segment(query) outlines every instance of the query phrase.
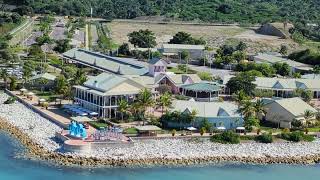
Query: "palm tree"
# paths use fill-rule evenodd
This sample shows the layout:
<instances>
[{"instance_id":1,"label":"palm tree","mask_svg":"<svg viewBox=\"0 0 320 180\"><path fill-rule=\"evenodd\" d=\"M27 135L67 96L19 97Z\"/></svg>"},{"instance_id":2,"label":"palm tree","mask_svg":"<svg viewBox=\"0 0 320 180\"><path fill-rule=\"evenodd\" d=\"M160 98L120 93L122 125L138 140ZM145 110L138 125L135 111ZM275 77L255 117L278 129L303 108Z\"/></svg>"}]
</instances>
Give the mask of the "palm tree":
<instances>
[{"instance_id":1,"label":"palm tree","mask_svg":"<svg viewBox=\"0 0 320 180\"><path fill-rule=\"evenodd\" d=\"M247 100L248 101L244 101L240 107L239 110L240 113L246 118L250 117L255 115L255 108L252 102L251 102Z\"/></svg>"},{"instance_id":2,"label":"palm tree","mask_svg":"<svg viewBox=\"0 0 320 180\"><path fill-rule=\"evenodd\" d=\"M5 88L6 90L7 88L7 83L9 75L6 69L2 69L0 73L0 75L4 82Z\"/></svg>"},{"instance_id":3,"label":"palm tree","mask_svg":"<svg viewBox=\"0 0 320 180\"><path fill-rule=\"evenodd\" d=\"M120 99L118 103L118 110L121 114L122 122L124 118L124 115L127 111L128 113L128 110L129 106L127 101L123 99Z\"/></svg>"},{"instance_id":4,"label":"palm tree","mask_svg":"<svg viewBox=\"0 0 320 180\"><path fill-rule=\"evenodd\" d=\"M262 101L261 100L257 100L255 104L254 103L255 112L256 116L260 114L263 114L264 116L265 112L263 105L264 105Z\"/></svg>"},{"instance_id":5,"label":"palm tree","mask_svg":"<svg viewBox=\"0 0 320 180\"><path fill-rule=\"evenodd\" d=\"M48 79L42 78L39 80L39 84L41 85L40 89L41 87L41 92L43 92L44 86L50 81L46 80Z\"/></svg>"},{"instance_id":6,"label":"palm tree","mask_svg":"<svg viewBox=\"0 0 320 180\"><path fill-rule=\"evenodd\" d=\"M315 65L313 69L314 77L315 80L315 76L320 74L320 66L319 65Z\"/></svg>"},{"instance_id":7,"label":"palm tree","mask_svg":"<svg viewBox=\"0 0 320 180\"><path fill-rule=\"evenodd\" d=\"M145 113L148 107L152 106L154 103L154 101L153 96L151 91L145 88L143 90L142 89L138 95L137 101L143 109L143 125L145 125Z\"/></svg>"},{"instance_id":8,"label":"palm tree","mask_svg":"<svg viewBox=\"0 0 320 180\"><path fill-rule=\"evenodd\" d=\"M239 107L244 101L249 100L249 98L246 93L242 90L239 91L234 94L233 95L233 99L238 103Z\"/></svg>"},{"instance_id":9,"label":"palm tree","mask_svg":"<svg viewBox=\"0 0 320 180\"><path fill-rule=\"evenodd\" d=\"M197 112L194 108L189 115L191 119L192 125L193 127L194 125L195 120L196 118Z\"/></svg>"},{"instance_id":10,"label":"palm tree","mask_svg":"<svg viewBox=\"0 0 320 180\"><path fill-rule=\"evenodd\" d=\"M314 113L310 110L305 110L304 114L304 118L307 120L313 117Z\"/></svg>"},{"instance_id":11,"label":"palm tree","mask_svg":"<svg viewBox=\"0 0 320 180\"><path fill-rule=\"evenodd\" d=\"M86 74L82 69L78 69L75 74L73 78L73 84L76 85L81 85L87 80L86 75Z\"/></svg>"},{"instance_id":12,"label":"palm tree","mask_svg":"<svg viewBox=\"0 0 320 180\"><path fill-rule=\"evenodd\" d=\"M162 115L164 111L164 110L165 108L167 112L167 108L171 106L172 102L172 97L170 93L166 92L164 94L160 96L160 99L159 104L162 108Z\"/></svg>"}]
</instances>

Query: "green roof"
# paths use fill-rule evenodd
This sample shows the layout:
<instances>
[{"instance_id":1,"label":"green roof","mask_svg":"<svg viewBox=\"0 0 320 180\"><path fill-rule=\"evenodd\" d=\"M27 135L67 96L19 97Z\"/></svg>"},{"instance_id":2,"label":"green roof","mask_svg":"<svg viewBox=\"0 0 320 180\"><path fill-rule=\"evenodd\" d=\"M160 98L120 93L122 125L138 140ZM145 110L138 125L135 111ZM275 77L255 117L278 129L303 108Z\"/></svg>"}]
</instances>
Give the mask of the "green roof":
<instances>
[{"instance_id":1,"label":"green roof","mask_svg":"<svg viewBox=\"0 0 320 180\"><path fill-rule=\"evenodd\" d=\"M84 84L84 86L95 89L100 91L105 92L109 90L127 80L126 78L112 74L104 73L103 73L99 75L91 78L87 80Z\"/></svg>"},{"instance_id":2,"label":"green roof","mask_svg":"<svg viewBox=\"0 0 320 180\"><path fill-rule=\"evenodd\" d=\"M208 82L202 82L198 83L188 84L180 86L182 88L186 90L196 91L200 92L198 91L210 92L219 91L221 89L219 85L216 84L218 83Z\"/></svg>"}]
</instances>

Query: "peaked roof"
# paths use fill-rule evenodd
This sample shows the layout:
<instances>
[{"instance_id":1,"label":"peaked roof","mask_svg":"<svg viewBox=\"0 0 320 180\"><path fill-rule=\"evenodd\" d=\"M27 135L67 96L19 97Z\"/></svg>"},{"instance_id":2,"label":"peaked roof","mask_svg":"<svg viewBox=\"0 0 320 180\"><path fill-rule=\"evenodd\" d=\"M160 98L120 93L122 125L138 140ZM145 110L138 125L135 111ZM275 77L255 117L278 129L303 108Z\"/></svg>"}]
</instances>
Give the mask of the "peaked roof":
<instances>
[{"instance_id":1,"label":"peaked roof","mask_svg":"<svg viewBox=\"0 0 320 180\"><path fill-rule=\"evenodd\" d=\"M138 87L143 89L144 85L137 83L137 82L125 77L112 74L105 73L101 73L100 75L93 77L89 79L82 85L88 88L93 89L97 91L103 92L103 93L107 92L112 89L126 82L133 84ZM130 89L125 89L128 91L130 91Z\"/></svg>"},{"instance_id":2,"label":"peaked roof","mask_svg":"<svg viewBox=\"0 0 320 180\"><path fill-rule=\"evenodd\" d=\"M155 77L155 83L157 83L165 77L167 77L172 82L176 85L178 86L184 84L188 79L189 78L191 79L193 83L197 83L202 81L201 80L200 77L196 74L181 74L161 73Z\"/></svg>"},{"instance_id":3,"label":"peaked roof","mask_svg":"<svg viewBox=\"0 0 320 180\"><path fill-rule=\"evenodd\" d=\"M290 113L295 116L303 116L305 111L308 110L309 110L315 113L318 111L307 103L302 100L302 99L298 97L293 97L295 98L289 98L274 100L273 103L277 103L278 104L285 109Z\"/></svg>"},{"instance_id":4,"label":"peaked roof","mask_svg":"<svg viewBox=\"0 0 320 180\"><path fill-rule=\"evenodd\" d=\"M257 86L259 88L267 88L286 89L295 89L299 88L303 89L307 88L308 89L320 89L320 79L293 79L277 78L257 77L255 82L254 82Z\"/></svg>"},{"instance_id":5,"label":"peaked roof","mask_svg":"<svg viewBox=\"0 0 320 180\"><path fill-rule=\"evenodd\" d=\"M166 65L168 63L160 58L153 58L149 60L149 63L152 64L156 64L161 61L162 62Z\"/></svg>"},{"instance_id":6,"label":"peaked roof","mask_svg":"<svg viewBox=\"0 0 320 180\"><path fill-rule=\"evenodd\" d=\"M194 109L197 113L196 117L208 117L206 118L215 117L241 117L239 113L238 112L238 107L236 104L228 102L202 102L186 101L178 100L173 102L172 110L176 110L182 112L192 112Z\"/></svg>"}]
</instances>

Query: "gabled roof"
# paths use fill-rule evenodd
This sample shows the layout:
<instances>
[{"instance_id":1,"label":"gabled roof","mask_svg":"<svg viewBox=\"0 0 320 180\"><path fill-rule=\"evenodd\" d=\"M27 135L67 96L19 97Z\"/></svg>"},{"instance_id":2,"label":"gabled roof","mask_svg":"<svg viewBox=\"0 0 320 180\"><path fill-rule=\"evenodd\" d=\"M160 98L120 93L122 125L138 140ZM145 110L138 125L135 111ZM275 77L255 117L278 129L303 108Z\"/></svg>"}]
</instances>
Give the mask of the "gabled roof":
<instances>
[{"instance_id":1,"label":"gabled roof","mask_svg":"<svg viewBox=\"0 0 320 180\"><path fill-rule=\"evenodd\" d=\"M320 80L318 79L293 79L277 78L257 77L255 82L254 82L257 86L257 88L264 88L287 89L295 89L299 88L303 89L307 88L308 89L320 89Z\"/></svg>"},{"instance_id":2,"label":"gabled roof","mask_svg":"<svg viewBox=\"0 0 320 180\"><path fill-rule=\"evenodd\" d=\"M196 74L175 74L161 73L155 77L155 84L159 83L162 79L166 77L173 83L177 86L179 86L185 83L189 78L191 79L193 83L197 83L202 81L201 80L200 77Z\"/></svg>"},{"instance_id":3,"label":"gabled roof","mask_svg":"<svg viewBox=\"0 0 320 180\"><path fill-rule=\"evenodd\" d=\"M167 65L166 61L165 61L160 58L153 58L149 60L149 63L155 65L153 64L157 64L159 62L164 63L162 64Z\"/></svg>"},{"instance_id":4,"label":"gabled roof","mask_svg":"<svg viewBox=\"0 0 320 180\"><path fill-rule=\"evenodd\" d=\"M172 109L174 111L186 112L190 112L191 113L194 109L197 113L196 117L208 117L206 118L215 117L241 117L239 113L238 112L238 107L236 104L228 102L204 102L186 101L178 100L173 102Z\"/></svg>"},{"instance_id":5,"label":"gabled roof","mask_svg":"<svg viewBox=\"0 0 320 180\"><path fill-rule=\"evenodd\" d=\"M308 110L309 110L315 113L318 111L307 103L302 100L301 98L297 97L294 98L288 98L275 100L271 103L269 103L272 107L272 103L276 103L278 104L286 110L293 115L297 117L299 116L303 116L305 111Z\"/></svg>"},{"instance_id":6,"label":"gabled roof","mask_svg":"<svg viewBox=\"0 0 320 180\"><path fill-rule=\"evenodd\" d=\"M140 89L144 88L144 85L138 83L128 78L112 74L104 73L103 73L99 75L91 78L86 81L83 86L90 89L104 93L108 93L106 92L111 91L114 93L117 93L112 91L117 91L122 92L120 91L125 91L129 92L134 90L129 88L134 86L137 88L135 89ZM124 85L126 84L130 84L131 86L129 87L129 85ZM116 89L118 88L123 88L121 89Z\"/></svg>"},{"instance_id":7,"label":"gabled roof","mask_svg":"<svg viewBox=\"0 0 320 180\"><path fill-rule=\"evenodd\" d=\"M148 73L148 70L143 63L131 58L122 58L109 56L102 54L98 52L94 52L82 49L75 48L63 53L63 56L84 65L101 70L114 73L118 73L124 75L143 75Z\"/></svg>"},{"instance_id":8,"label":"gabled roof","mask_svg":"<svg viewBox=\"0 0 320 180\"><path fill-rule=\"evenodd\" d=\"M42 78L45 79L53 81L56 79L56 76L48 73L44 73L42 74L38 74L30 78L30 80L34 80Z\"/></svg>"}]
</instances>

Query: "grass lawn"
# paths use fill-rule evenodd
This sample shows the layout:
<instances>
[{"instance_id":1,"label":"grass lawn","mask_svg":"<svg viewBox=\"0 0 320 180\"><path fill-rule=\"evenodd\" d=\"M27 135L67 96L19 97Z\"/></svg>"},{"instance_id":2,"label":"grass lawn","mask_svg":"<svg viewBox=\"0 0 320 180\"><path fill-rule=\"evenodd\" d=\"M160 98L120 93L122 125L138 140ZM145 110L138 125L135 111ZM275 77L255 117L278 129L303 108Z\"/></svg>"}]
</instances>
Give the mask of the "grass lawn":
<instances>
[{"instance_id":1,"label":"grass lawn","mask_svg":"<svg viewBox=\"0 0 320 180\"><path fill-rule=\"evenodd\" d=\"M320 127L314 127L310 128L306 128L310 131L308 132L320 132Z\"/></svg>"},{"instance_id":2,"label":"grass lawn","mask_svg":"<svg viewBox=\"0 0 320 180\"><path fill-rule=\"evenodd\" d=\"M129 134L138 134L138 130L135 128L127 128L129 129L125 129L124 132L124 133Z\"/></svg>"},{"instance_id":3,"label":"grass lawn","mask_svg":"<svg viewBox=\"0 0 320 180\"><path fill-rule=\"evenodd\" d=\"M185 74L186 72L185 71L181 71L181 70L175 67L168 67L168 71L171 72L172 72L176 74ZM195 74L198 72L189 68L188 71L187 75L188 74Z\"/></svg>"},{"instance_id":4,"label":"grass lawn","mask_svg":"<svg viewBox=\"0 0 320 180\"><path fill-rule=\"evenodd\" d=\"M97 129L106 128L108 127L108 124L103 122L97 122L93 121L95 122L88 122L90 125Z\"/></svg>"},{"instance_id":5,"label":"grass lawn","mask_svg":"<svg viewBox=\"0 0 320 180\"><path fill-rule=\"evenodd\" d=\"M281 129L274 128L270 127L262 126L259 128L263 131L267 131L267 132L271 131L272 133L281 132Z\"/></svg>"},{"instance_id":6,"label":"grass lawn","mask_svg":"<svg viewBox=\"0 0 320 180\"><path fill-rule=\"evenodd\" d=\"M40 98L46 99L48 101L52 100L50 99L58 98L61 96L54 93L51 91L43 91L43 92L36 90L31 90Z\"/></svg>"}]
</instances>

